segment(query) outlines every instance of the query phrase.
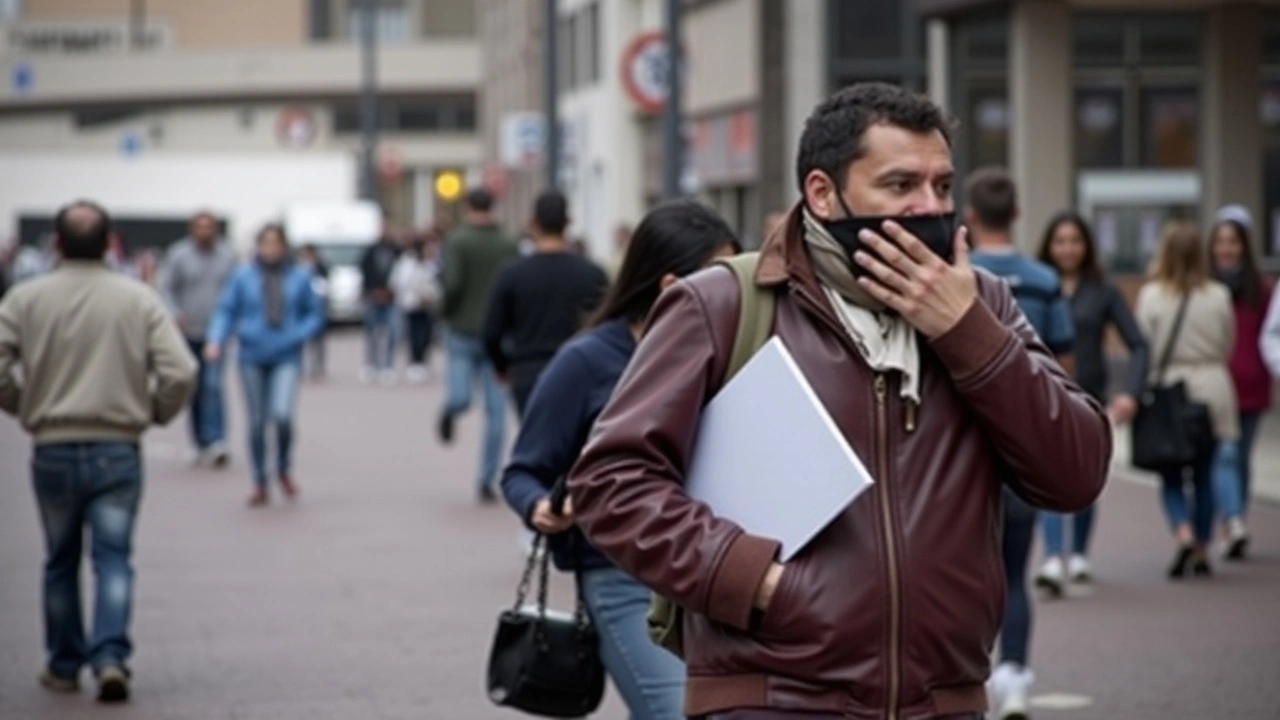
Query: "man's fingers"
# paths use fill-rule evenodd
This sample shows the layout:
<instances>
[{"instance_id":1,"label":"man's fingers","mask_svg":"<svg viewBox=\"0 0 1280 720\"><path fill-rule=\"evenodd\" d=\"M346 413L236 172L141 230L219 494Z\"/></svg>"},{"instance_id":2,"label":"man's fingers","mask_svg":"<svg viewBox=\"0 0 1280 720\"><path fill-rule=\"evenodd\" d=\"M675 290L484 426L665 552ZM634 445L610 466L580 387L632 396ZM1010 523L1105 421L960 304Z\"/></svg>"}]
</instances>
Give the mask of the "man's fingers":
<instances>
[{"instance_id":1,"label":"man's fingers","mask_svg":"<svg viewBox=\"0 0 1280 720\"><path fill-rule=\"evenodd\" d=\"M879 280L885 286L905 293L909 287L909 280L903 274L881 262L877 260L868 253L861 251L855 254L855 260Z\"/></svg>"},{"instance_id":2,"label":"man's fingers","mask_svg":"<svg viewBox=\"0 0 1280 720\"><path fill-rule=\"evenodd\" d=\"M914 311L914 303L901 295L890 290L884 285L873 278L864 276L858 279L859 285L874 298L884 305L897 311L905 316Z\"/></svg>"},{"instance_id":3,"label":"man's fingers","mask_svg":"<svg viewBox=\"0 0 1280 720\"><path fill-rule=\"evenodd\" d=\"M954 266L965 271L971 270L970 252L968 242L968 228L963 225L957 228L953 244Z\"/></svg>"},{"instance_id":4,"label":"man's fingers","mask_svg":"<svg viewBox=\"0 0 1280 720\"><path fill-rule=\"evenodd\" d=\"M928 265L939 258L929 249L927 245L896 222L889 220L882 223L882 229L898 246L905 255L919 265Z\"/></svg>"}]
</instances>

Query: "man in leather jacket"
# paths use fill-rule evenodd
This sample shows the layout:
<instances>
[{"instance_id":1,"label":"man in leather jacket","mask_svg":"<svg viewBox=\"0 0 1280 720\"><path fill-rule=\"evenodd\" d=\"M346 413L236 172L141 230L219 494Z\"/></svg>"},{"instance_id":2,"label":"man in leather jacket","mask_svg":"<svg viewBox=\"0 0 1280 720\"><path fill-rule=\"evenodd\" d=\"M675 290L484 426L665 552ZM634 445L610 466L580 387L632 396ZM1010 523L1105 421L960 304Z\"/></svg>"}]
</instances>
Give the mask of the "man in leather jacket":
<instances>
[{"instance_id":1,"label":"man in leather jacket","mask_svg":"<svg viewBox=\"0 0 1280 720\"><path fill-rule=\"evenodd\" d=\"M686 714L720 720L839 717L876 719L979 718L987 706L984 687L1005 598L1000 550L1002 484L1034 506L1068 512L1086 507L1103 488L1111 452L1111 431L1102 409L1067 377L1017 308L1004 281L971 267L964 230L954 230L950 125L943 112L926 98L883 83L845 87L817 107L806 123L796 164L802 200L764 244L754 282L777 295L774 328L844 437L876 481L786 565L777 562L778 542L751 535L681 489L702 409L722 383L738 323L739 286L727 268L713 268L673 285L659 300L631 363L598 421L569 483L577 520L593 544L630 574L685 608Z\"/></svg>"}]
</instances>

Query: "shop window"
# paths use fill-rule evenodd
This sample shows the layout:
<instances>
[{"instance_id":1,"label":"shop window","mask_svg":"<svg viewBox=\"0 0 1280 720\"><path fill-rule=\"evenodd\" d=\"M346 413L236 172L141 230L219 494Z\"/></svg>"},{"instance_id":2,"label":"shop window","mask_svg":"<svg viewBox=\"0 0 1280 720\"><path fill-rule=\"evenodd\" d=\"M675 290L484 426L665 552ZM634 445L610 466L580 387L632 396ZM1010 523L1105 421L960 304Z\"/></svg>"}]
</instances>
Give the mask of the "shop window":
<instances>
[{"instance_id":1,"label":"shop window","mask_svg":"<svg viewBox=\"0 0 1280 720\"><path fill-rule=\"evenodd\" d=\"M1078 88L1076 92L1075 153L1077 166L1081 168L1115 168L1124 166L1124 90L1117 88Z\"/></svg>"},{"instance_id":2,"label":"shop window","mask_svg":"<svg viewBox=\"0 0 1280 720\"><path fill-rule=\"evenodd\" d=\"M374 34L378 43L394 44L407 42L410 37L410 24L408 8L404 2L394 2L390 0L385 0L372 7ZM362 14L367 11L364 5L356 4L348 8L348 34L352 39L361 37L364 19Z\"/></svg>"},{"instance_id":3,"label":"shop window","mask_svg":"<svg viewBox=\"0 0 1280 720\"><path fill-rule=\"evenodd\" d=\"M1109 15L1098 15L1078 14L1073 19L1073 51L1074 61L1077 66L1118 66L1123 64L1125 59L1125 25Z\"/></svg>"},{"instance_id":4,"label":"shop window","mask_svg":"<svg viewBox=\"0 0 1280 720\"><path fill-rule=\"evenodd\" d=\"M1196 166L1198 155L1198 95L1194 89L1182 88L1144 88L1141 92L1141 165L1145 167L1171 168Z\"/></svg>"},{"instance_id":5,"label":"shop window","mask_svg":"<svg viewBox=\"0 0 1280 720\"><path fill-rule=\"evenodd\" d=\"M829 12L833 23L833 46L837 58L861 60L898 58L902 53L903 0L876 0L872 2L849 2L845 0L828 3Z\"/></svg>"},{"instance_id":6,"label":"shop window","mask_svg":"<svg viewBox=\"0 0 1280 720\"><path fill-rule=\"evenodd\" d=\"M972 88L969 93L969 149L968 166L975 168L986 166L1008 166L1008 157L1010 110L1006 90L998 88Z\"/></svg>"},{"instance_id":7,"label":"shop window","mask_svg":"<svg viewBox=\"0 0 1280 720\"><path fill-rule=\"evenodd\" d=\"M1138 61L1143 65L1172 65L1193 66L1199 63L1203 19L1197 16L1175 15L1149 15L1140 17L1135 23L1138 35Z\"/></svg>"},{"instance_id":8,"label":"shop window","mask_svg":"<svg viewBox=\"0 0 1280 720\"><path fill-rule=\"evenodd\" d=\"M475 37L477 33L477 11L474 0L427 0L420 5L422 37Z\"/></svg>"}]
</instances>

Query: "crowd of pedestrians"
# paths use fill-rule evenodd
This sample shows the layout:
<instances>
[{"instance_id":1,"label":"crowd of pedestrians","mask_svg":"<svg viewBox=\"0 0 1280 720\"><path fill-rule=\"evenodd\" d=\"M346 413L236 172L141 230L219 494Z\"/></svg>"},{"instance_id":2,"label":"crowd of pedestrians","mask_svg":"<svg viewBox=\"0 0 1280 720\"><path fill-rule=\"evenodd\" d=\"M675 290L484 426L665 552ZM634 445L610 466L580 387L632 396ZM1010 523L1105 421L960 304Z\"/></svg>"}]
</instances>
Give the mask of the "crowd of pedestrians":
<instances>
[{"instance_id":1,"label":"crowd of pedestrians","mask_svg":"<svg viewBox=\"0 0 1280 720\"><path fill-rule=\"evenodd\" d=\"M504 499L530 533L542 534L556 567L572 574L599 643L599 659L634 718L736 720L872 716L1009 720L1030 717L1033 584L1055 599L1095 576L1088 556L1096 502L1110 471L1114 427L1142 419L1151 389L1178 382L1208 417L1208 432L1191 461L1160 468L1160 499L1174 541L1169 578L1210 577L1217 559L1246 560L1252 451L1280 364L1280 298L1254 260L1252 217L1239 205L1222 208L1207 235L1186 221L1167 226L1134 307L1106 274L1087 220L1066 211L1044 226L1035 258L1017 249L1018 189L1006 170L985 167L966 178L964 207L954 206L950 121L927 97L874 82L842 89L813 110L798 145L795 207L769 215L745 280L717 261L743 252L737 235L715 212L691 200L662 204L616 236L604 269L570 241L571 210L565 196L551 189L534 199L523 243L500 228L488 190L470 190L454 228L405 238L388 223L361 257L364 345L360 382L396 385L401 347L410 383L428 382L433 339L442 338L442 400L435 431L447 446L478 390L485 415L473 486L481 503ZM293 463L303 374L324 378L329 270L319 247L294 247L281 224L262 226L246 259L231 249L213 213L199 212L159 266L154 289L112 270L113 234L107 210L81 200L59 211L53 232L57 260L6 287L0 307L0 409L17 416L36 444L31 469L47 545L44 586L47 662L39 681L53 691L74 692L87 665L107 702L130 696L131 544L142 484L141 434L189 409L193 463L214 469L230 467L223 366L233 361L244 394L252 508L301 492ZM761 310L838 432L876 481L785 563L777 539L753 535L686 494L683 487L705 406L725 382L740 331ZM80 621L79 569L85 525L91 529L97 590L91 632ZM649 620L654 594L673 602L682 644L675 654L652 640ZM1113 379L1106 336L1113 329L1127 350L1125 371ZM504 455L510 401L520 425L513 449ZM1038 572L1032 573L1036 534L1044 539Z\"/></svg>"}]
</instances>

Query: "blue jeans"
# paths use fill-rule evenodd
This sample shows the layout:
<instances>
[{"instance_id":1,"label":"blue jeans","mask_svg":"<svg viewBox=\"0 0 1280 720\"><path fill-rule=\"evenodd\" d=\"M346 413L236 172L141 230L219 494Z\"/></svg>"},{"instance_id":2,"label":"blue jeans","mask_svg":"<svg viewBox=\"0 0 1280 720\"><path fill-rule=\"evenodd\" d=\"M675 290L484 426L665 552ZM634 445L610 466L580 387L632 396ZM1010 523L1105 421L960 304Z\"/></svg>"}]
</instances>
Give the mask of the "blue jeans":
<instances>
[{"instance_id":1,"label":"blue jeans","mask_svg":"<svg viewBox=\"0 0 1280 720\"><path fill-rule=\"evenodd\" d=\"M1028 655L1032 621L1032 612L1027 578L1029 561L1034 538L1036 510L1006 487L1003 491L1004 505L1002 543L1002 552L1007 594L1000 638L1000 661L1026 666L1028 662Z\"/></svg>"},{"instance_id":2,"label":"blue jeans","mask_svg":"<svg viewBox=\"0 0 1280 720\"><path fill-rule=\"evenodd\" d=\"M43 602L48 669L61 678L75 678L86 662L96 670L109 665L124 665L133 648L128 633L132 602L134 573L130 562L134 524L141 496L143 469L137 444L120 442L52 444L36 446L31 464L33 483L45 537L47 554L43 576ZM92 642L86 647L80 592L80 565L86 525L90 529L92 562L96 579Z\"/></svg>"},{"instance_id":3,"label":"blue jeans","mask_svg":"<svg viewBox=\"0 0 1280 720\"><path fill-rule=\"evenodd\" d=\"M188 345L198 360L197 384L190 401L190 417L192 436L197 448L203 450L214 444L225 441L224 397L223 392L223 366L221 362L209 363L204 357L203 352L205 343L204 339L195 339L187 338Z\"/></svg>"},{"instance_id":4,"label":"blue jeans","mask_svg":"<svg viewBox=\"0 0 1280 720\"><path fill-rule=\"evenodd\" d=\"M1211 540L1214 515L1214 501L1212 485L1213 468L1216 452L1199 458L1191 465L1161 472L1162 485L1161 497L1167 519L1172 529L1176 531L1181 526L1191 524L1197 544L1206 546ZM1194 508L1189 511L1184 487L1189 475L1192 483Z\"/></svg>"},{"instance_id":5,"label":"blue jeans","mask_svg":"<svg viewBox=\"0 0 1280 720\"><path fill-rule=\"evenodd\" d=\"M370 303L365 304L364 328L366 347L366 366L376 370L391 370L395 368L395 352L398 344L401 321L398 308L393 304Z\"/></svg>"},{"instance_id":6,"label":"blue jeans","mask_svg":"<svg viewBox=\"0 0 1280 720\"><path fill-rule=\"evenodd\" d=\"M579 572L578 581L591 618L600 638L600 654L603 663L629 710L631 720L684 720L683 707L685 668L680 660L656 644L649 638L646 619L651 595L649 590L617 568L609 567Z\"/></svg>"},{"instance_id":7,"label":"blue jeans","mask_svg":"<svg viewBox=\"0 0 1280 720\"><path fill-rule=\"evenodd\" d=\"M1041 513L1046 556L1060 556L1065 552L1064 532L1066 515L1050 512ZM1095 508L1091 506L1087 509L1069 516L1072 520L1072 554L1086 556L1093 524Z\"/></svg>"},{"instance_id":8,"label":"blue jeans","mask_svg":"<svg viewBox=\"0 0 1280 720\"><path fill-rule=\"evenodd\" d=\"M1242 517L1243 511L1242 489L1243 484L1240 472L1240 443L1236 441L1223 441L1218 444L1215 450L1212 469L1212 475L1215 505L1220 515L1224 520Z\"/></svg>"},{"instance_id":9,"label":"blue jeans","mask_svg":"<svg viewBox=\"0 0 1280 720\"><path fill-rule=\"evenodd\" d=\"M286 475L290 469L294 419L301 368L297 362L282 362L268 365L242 364L240 369L249 423L249 441L255 482L260 488L266 485L268 476L266 466L268 422L276 429L277 475Z\"/></svg>"},{"instance_id":10,"label":"blue jeans","mask_svg":"<svg viewBox=\"0 0 1280 720\"><path fill-rule=\"evenodd\" d=\"M1241 481L1241 497L1243 513L1247 515L1251 492L1252 468L1251 458L1259 427L1263 416L1262 412L1240 412L1241 435L1239 443L1239 473Z\"/></svg>"},{"instance_id":11,"label":"blue jeans","mask_svg":"<svg viewBox=\"0 0 1280 720\"><path fill-rule=\"evenodd\" d=\"M447 372L447 391L444 412L450 415L457 415L469 409L472 399L473 386L478 378L484 394L485 432L481 450L481 460L478 481L482 487L489 487L497 478L505 434L506 396L497 379L494 369L480 340L450 331L446 336Z\"/></svg>"}]
</instances>

